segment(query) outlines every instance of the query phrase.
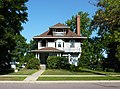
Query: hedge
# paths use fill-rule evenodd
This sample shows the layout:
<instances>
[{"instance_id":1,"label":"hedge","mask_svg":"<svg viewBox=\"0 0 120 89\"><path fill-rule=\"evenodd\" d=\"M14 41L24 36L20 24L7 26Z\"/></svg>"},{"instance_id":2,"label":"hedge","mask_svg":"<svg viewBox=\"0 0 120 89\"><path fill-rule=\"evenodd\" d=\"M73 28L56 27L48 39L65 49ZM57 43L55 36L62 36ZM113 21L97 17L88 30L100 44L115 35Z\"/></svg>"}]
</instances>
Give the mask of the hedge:
<instances>
[{"instance_id":1,"label":"hedge","mask_svg":"<svg viewBox=\"0 0 120 89\"><path fill-rule=\"evenodd\" d=\"M47 59L47 68L52 69L68 69L69 67L68 59L64 57L53 56L49 56Z\"/></svg>"}]
</instances>

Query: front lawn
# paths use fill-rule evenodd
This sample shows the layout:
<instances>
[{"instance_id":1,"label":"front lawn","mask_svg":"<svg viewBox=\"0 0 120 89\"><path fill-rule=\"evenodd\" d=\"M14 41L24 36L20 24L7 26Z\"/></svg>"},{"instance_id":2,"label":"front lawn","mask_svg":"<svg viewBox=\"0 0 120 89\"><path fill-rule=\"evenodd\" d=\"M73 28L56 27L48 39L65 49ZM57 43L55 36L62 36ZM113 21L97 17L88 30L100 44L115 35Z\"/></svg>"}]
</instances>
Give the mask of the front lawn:
<instances>
[{"instance_id":1,"label":"front lawn","mask_svg":"<svg viewBox=\"0 0 120 89\"><path fill-rule=\"evenodd\" d=\"M0 75L30 75L38 71L39 70L29 69L21 69L17 72L13 72L15 71L12 69L3 69L5 70L0 70Z\"/></svg>"},{"instance_id":2,"label":"front lawn","mask_svg":"<svg viewBox=\"0 0 120 89\"><path fill-rule=\"evenodd\" d=\"M0 77L0 81L22 81L27 77Z\"/></svg>"},{"instance_id":3,"label":"front lawn","mask_svg":"<svg viewBox=\"0 0 120 89\"><path fill-rule=\"evenodd\" d=\"M57 69L47 69L49 70L44 70L46 71L42 74L43 75L39 77L38 80L39 81L57 81L61 80L59 81L70 80L74 80L72 81L77 80L79 81L80 80L120 80L120 73L110 72L105 72L97 71L86 69L82 69L78 72L76 72L65 70L59 69L61 70Z\"/></svg>"},{"instance_id":4,"label":"front lawn","mask_svg":"<svg viewBox=\"0 0 120 89\"><path fill-rule=\"evenodd\" d=\"M38 81L63 81L67 80L65 81L72 80L74 81L75 80L81 81L84 80L120 80L120 77L114 77L108 76L104 76L102 77L40 77L39 76Z\"/></svg>"},{"instance_id":5,"label":"front lawn","mask_svg":"<svg viewBox=\"0 0 120 89\"><path fill-rule=\"evenodd\" d=\"M15 72L7 74L10 75L30 75L38 71L39 70L29 69L23 69L19 70L19 71L15 73Z\"/></svg>"},{"instance_id":6,"label":"front lawn","mask_svg":"<svg viewBox=\"0 0 120 89\"><path fill-rule=\"evenodd\" d=\"M112 72L105 72L97 71L86 69L80 69L80 71L76 72L71 71L67 70L59 69L49 69L45 70L45 72L41 75L120 75L120 73Z\"/></svg>"},{"instance_id":7,"label":"front lawn","mask_svg":"<svg viewBox=\"0 0 120 89\"><path fill-rule=\"evenodd\" d=\"M86 71L78 72L74 72L66 70L59 69L61 70L57 69L51 69L49 70L45 70L45 72L41 75L95 75L95 73L88 72Z\"/></svg>"}]
</instances>

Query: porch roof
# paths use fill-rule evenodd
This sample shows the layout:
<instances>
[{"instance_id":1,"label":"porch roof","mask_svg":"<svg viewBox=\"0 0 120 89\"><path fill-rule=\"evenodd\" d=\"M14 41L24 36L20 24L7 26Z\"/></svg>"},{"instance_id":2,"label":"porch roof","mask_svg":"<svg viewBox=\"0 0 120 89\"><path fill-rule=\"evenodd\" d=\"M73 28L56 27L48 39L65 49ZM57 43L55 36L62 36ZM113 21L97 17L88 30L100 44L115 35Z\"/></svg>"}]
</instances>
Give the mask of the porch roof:
<instances>
[{"instance_id":1,"label":"porch roof","mask_svg":"<svg viewBox=\"0 0 120 89\"><path fill-rule=\"evenodd\" d=\"M46 47L44 48L35 50L31 50L31 52L39 52L37 53L42 52L63 52L65 51L61 50L51 47Z\"/></svg>"}]
</instances>

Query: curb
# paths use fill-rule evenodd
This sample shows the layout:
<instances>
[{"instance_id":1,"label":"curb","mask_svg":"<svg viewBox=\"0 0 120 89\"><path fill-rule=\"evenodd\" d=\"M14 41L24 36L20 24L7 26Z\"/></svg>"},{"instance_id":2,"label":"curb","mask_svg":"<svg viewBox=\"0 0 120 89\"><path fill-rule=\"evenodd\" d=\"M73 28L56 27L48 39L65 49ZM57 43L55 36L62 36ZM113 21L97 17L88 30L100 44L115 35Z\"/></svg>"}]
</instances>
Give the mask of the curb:
<instances>
[{"instance_id":1,"label":"curb","mask_svg":"<svg viewBox=\"0 0 120 89\"><path fill-rule=\"evenodd\" d=\"M116 81L118 80L110 80L112 81L108 80L106 81L0 81L0 83L21 83L25 84L30 83L120 83L120 80Z\"/></svg>"}]
</instances>

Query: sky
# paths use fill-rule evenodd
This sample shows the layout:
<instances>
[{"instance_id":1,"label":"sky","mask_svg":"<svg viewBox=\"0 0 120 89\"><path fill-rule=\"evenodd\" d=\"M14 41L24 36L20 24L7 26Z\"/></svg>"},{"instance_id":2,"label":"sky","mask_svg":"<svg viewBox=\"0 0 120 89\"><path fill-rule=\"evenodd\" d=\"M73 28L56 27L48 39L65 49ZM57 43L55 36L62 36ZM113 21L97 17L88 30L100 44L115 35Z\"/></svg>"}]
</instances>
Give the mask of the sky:
<instances>
[{"instance_id":1,"label":"sky","mask_svg":"<svg viewBox=\"0 0 120 89\"><path fill-rule=\"evenodd\" d=\"M29 43L31 39L35 36L39 35L48 30L49 28L50 27L60 22L61 23L65 23L69 18L70 20L72 16L77 14L80 10L81 11L89 13L89 17L92 18L92 17L95 13L95 12L97 9L98 8L88 2L90 1L92 3L96 3L92 1L96 1L94 0L29 0L26 4L28 8L27 13L28 11L28 19L29 21L24 24L23 25L24 30L21 32L23 36L27 39L27 43Z\"/></svg>"}]
</instances>

